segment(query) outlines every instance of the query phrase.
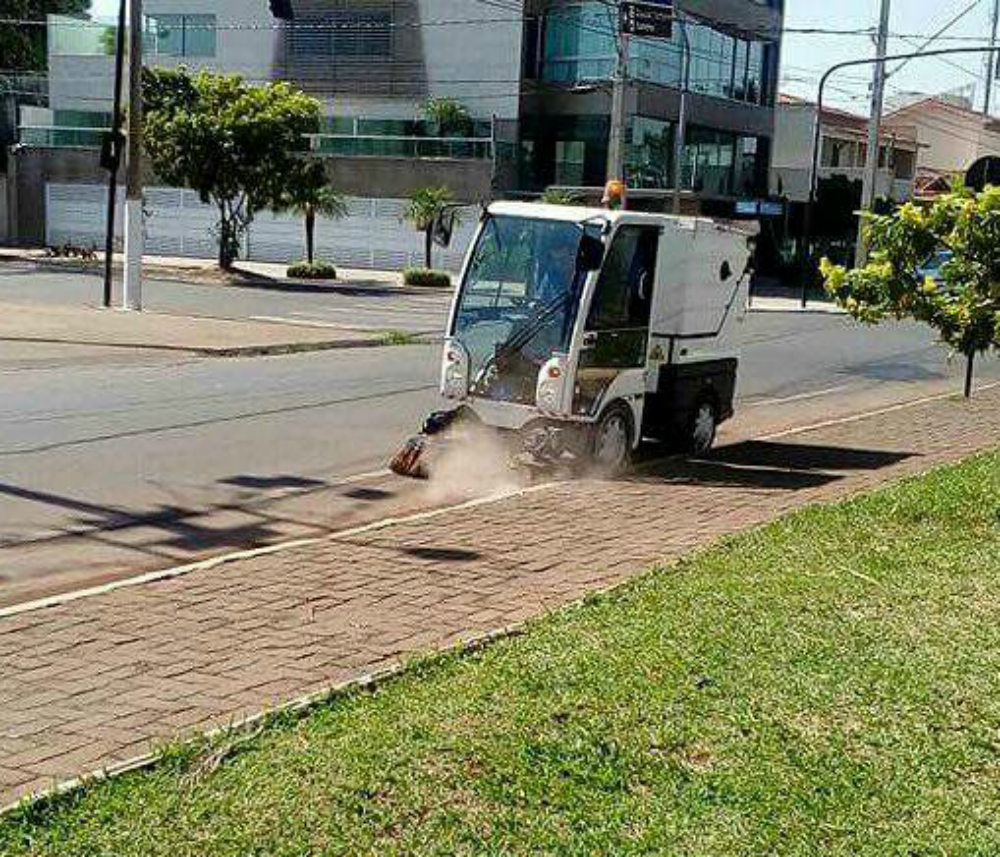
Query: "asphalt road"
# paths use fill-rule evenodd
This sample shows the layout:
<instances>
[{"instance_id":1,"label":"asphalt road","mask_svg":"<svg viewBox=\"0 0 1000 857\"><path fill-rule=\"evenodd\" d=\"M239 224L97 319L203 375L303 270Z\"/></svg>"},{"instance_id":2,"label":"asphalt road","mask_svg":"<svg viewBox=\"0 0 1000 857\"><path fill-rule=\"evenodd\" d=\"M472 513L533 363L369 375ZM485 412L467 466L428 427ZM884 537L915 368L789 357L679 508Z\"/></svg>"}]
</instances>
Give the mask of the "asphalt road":
<instances>
[{"instance_id":1,"label":"asphalt road","mask_svg":"<svg viewBox=\"0 0 1000 857\"><path fill-rule=\"evenodd\" d=\"M0 344L0 605L311 532L327 531L448 500L425 485L381 474L388 456L436 403L437 348L429 345L342 351L243 360L189 359L119 349ZM950 365L927 331L905 324L866 330L830 314L758 314L750 317L741 371L739 418L727 427L727 438L755 435L960 387L961 365ZM283 310L322 313L334 297L309 295ZM980 380L1000 379L1000 367L993 360L981 366Z\"/></svg>"},{"instance_id":2,"label":"asphalt road","mask_svg":"<svg viewBox=\"0 0 1000 857\"><path fill-rule=\"evenodd\" d=\"M378 332L397 331L413 334L440 332L450 304L450 294L432 290L402 293L391 285L342 283L323 286L281 284L237 287L146 279L143 288L144 306L151 310L197 316L274 321L299 325ZM71 274L29 264L0 263L0 299L6 302L25 302L33 304L99 304L102 296L102 279L95 274Z\"/></svg>"}]
</instances>

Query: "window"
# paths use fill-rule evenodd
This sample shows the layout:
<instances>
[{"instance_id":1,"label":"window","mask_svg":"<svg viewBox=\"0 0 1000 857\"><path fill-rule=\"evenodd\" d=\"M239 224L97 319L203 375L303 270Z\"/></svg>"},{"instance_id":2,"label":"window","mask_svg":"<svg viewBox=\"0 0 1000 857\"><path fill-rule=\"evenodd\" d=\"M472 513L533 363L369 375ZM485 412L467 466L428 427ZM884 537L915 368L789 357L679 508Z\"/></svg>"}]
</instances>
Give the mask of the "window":
<instances>
[{"instance_id":1,"label":"window","mask_svg":"<svg viewBox=\"0 0 1000 857\"><path fill-rule=\"evenodd\" d=\"M587 329L593 331L623 330L648 327L649 321L659 230L654 227L626 226L619 229L605 260L596 289L588 320Z\"/></svg>"},{"instance_id":2,"label":"window","mask_svg":"<svg viewBox=\"0 0 1000 857\"><path fill-rule=\"evenodd\" d=\"M765 75L765 43L741 38L700 23L688 23L675 27L671 40L637 38L630 41L630 74L635 78L674 87L681 86L684 72L684 36L686 32L690 48L689 82L691 90L707 95L759 104L769 103ZM542 77L547 80L566 83L598 79L610 79L616 64L614 5L600 2L583 2L550 10L545 16L542 40Z\"/></svg>"},{"instance_id":3,"label":"window","mask_svg":"<svg viewBox=\"0 0 1000 857\"><path fill-rule=\"evenodd\" d=\"M631 142L627 149L628 183L630 187L664 189L673 187L673 166L674 124L637 115L633 120Z\"/></svg>"},{"instance_id":4,"label":"window","mask_svg":"<svg viewBox=\"0 0 1000 857\"><path fill-rule=\"evenodd\" d=\"M155 44L154 50L157 55L172 57L214 57L216 53L216 15L204 15L158 14L149 18Z\"/></svg>"},{"instance_id":5,"label":"window","mask_svg":"<svg viewBox=\"0 0 1000 857\"><path fill-rule=\"evenodd\" d=\"M326 12L321 15L304 16L296 18L287 28L289 51L292 56L303 58L355 58L392 57L392 19L390 11L375 11L357 12L348 10Z\"/></svg>"}]
</instances>

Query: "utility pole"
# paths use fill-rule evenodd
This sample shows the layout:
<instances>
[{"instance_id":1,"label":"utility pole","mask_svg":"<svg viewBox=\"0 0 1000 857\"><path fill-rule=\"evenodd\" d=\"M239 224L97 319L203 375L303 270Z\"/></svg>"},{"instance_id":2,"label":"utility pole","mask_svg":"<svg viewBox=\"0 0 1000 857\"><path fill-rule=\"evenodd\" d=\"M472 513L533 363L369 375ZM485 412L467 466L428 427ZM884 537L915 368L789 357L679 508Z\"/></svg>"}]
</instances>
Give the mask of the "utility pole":
<instances>
[{"instance_id":1,"label":"utility pole","mask_svg":"<svg viewBox=\"0 0 1000 857\"><path fill-rule=\"evenodd\" d=\"M102 163L109 171L109 187L107 213L104 272L103 307L111 308L113 296L113 258L115 242L115 228L117 201L118 173L121 163L122 140L121 127L121 108L123 81L123 68L125 48L126 6L127 0L120 0L116 36L115 75L112 126L111 132L106 139L102 153Z\"/></svg>"},{"instance_id":2,"label":"utility pole","mask_svg":"<svg viewBox=\"0 0 1000 857\"><path fill-rule=\"evenodd\" d=\"M995 53L989 53L986 59L986 75L984 108L983 113L984 117L989 117L991 112L993 90L998 67ZM990 46L995 48L997 43L998 27L1000 23L1000 0L994 0L991 21L991 33Z\"/></svg>"},{"instance_id":3,"label":"utility pole","mask_svg":"<svg viewBox=\"0 0 1000 857\"><path fill-rule=\"evenodd\" d=\"M142 0L129 0L129 84L128 88L129 104L127 136L125 227L125 249L123 309L142 310L143 210L142 163L142 79L143 23Z\"/></svg>"},{"instance_id":4,"label":"utility pole","mask_svg":"<svg viewBox=\"0 0 1000 857\"><path fill-rule=\"evenodd\" d=\"M686 25L680 16L680 11L674 8L674 23L679 27L682 39L683 59L678 121L675 131L673 163L673 188L672 213L676 216L681 215L682 201L682 181L683 175L682 166L686 143L690 81L691 47Z\"/></svg>"},{"instance_id":5,"label":"utility pole","mask_svg":"<svg viewBox=\"0 0 1000 857\"><path fill-rule=\"evenodd\" d=\"M886 62L890 17L890 0L881 0L881 9L880 22L876 45L876 57L868 135L868 144L861 206L862 216L859 226L856 259L856 266L861 267L867 262L867 243L864 213L872 210L877 192L877 182L879 166L881 120L883 111L886 80Z\"/></svg>"},{"instance_id":6,"label":"utility pole","mask_svg":"<svg viewBox=\"0 0 1000 857\"><path fill-rule=\"evenodd\" d=\"M619 18L615 25L618 31L617 35L618 55L616 69L613 81L607 171L607 181L625 181L625 160L626 108L628 77L628 64L630 41L628 34L624 32Z\"/></svg>"}]
</instances>

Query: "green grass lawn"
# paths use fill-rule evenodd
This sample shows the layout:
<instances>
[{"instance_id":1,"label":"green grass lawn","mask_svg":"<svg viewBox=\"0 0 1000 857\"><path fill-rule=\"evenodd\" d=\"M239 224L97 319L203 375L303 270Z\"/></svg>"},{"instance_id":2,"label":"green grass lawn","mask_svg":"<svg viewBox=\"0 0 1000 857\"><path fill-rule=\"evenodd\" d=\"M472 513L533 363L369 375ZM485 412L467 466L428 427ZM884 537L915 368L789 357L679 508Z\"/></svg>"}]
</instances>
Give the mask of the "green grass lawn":
<instances>
[{"instance_id":1,"label":"green grass lawn","mask_svg":"<svg viewBox=\"0 0 1000 857\"><path fill-rule=\"evenodd\" d=\"M545 854L576 855L1000 855L1000 456L994 453L843 505L808 510L533 625L529 633L472 654L427 661L378 689L337 699L299 718L280 718L212 766L210 747L174 751L156 768L92 787L0 821L0 855L66 855Z\"/></svg>"}]
</instances>

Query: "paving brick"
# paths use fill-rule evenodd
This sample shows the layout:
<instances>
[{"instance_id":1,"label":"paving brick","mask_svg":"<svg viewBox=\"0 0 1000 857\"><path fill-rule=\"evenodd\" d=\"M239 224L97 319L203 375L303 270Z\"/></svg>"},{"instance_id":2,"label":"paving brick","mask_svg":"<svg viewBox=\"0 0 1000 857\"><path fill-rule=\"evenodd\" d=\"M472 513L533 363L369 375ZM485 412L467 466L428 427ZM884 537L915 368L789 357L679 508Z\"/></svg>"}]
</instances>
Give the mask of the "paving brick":
<instances>
[{"instance_id":1,"label":"paving brick","mask_svg":"<svg viewBox=\"0 0 1000 857\"><path fill-rule=\"evenodd\" d=\"M145 753L155 744L253 714L292 698L389 666L418 652L464 642L487 630L524 621L731 533L767 521L807 503L834 500L1000 443L1000 389L979 395L972 403L940 401L800 433L777 442L721 449L712 461L660 464L627 480L562 484L542 491L345 538L341 537L0 620L0 806L52 783Z\"/></svg>"}]
</instances>

